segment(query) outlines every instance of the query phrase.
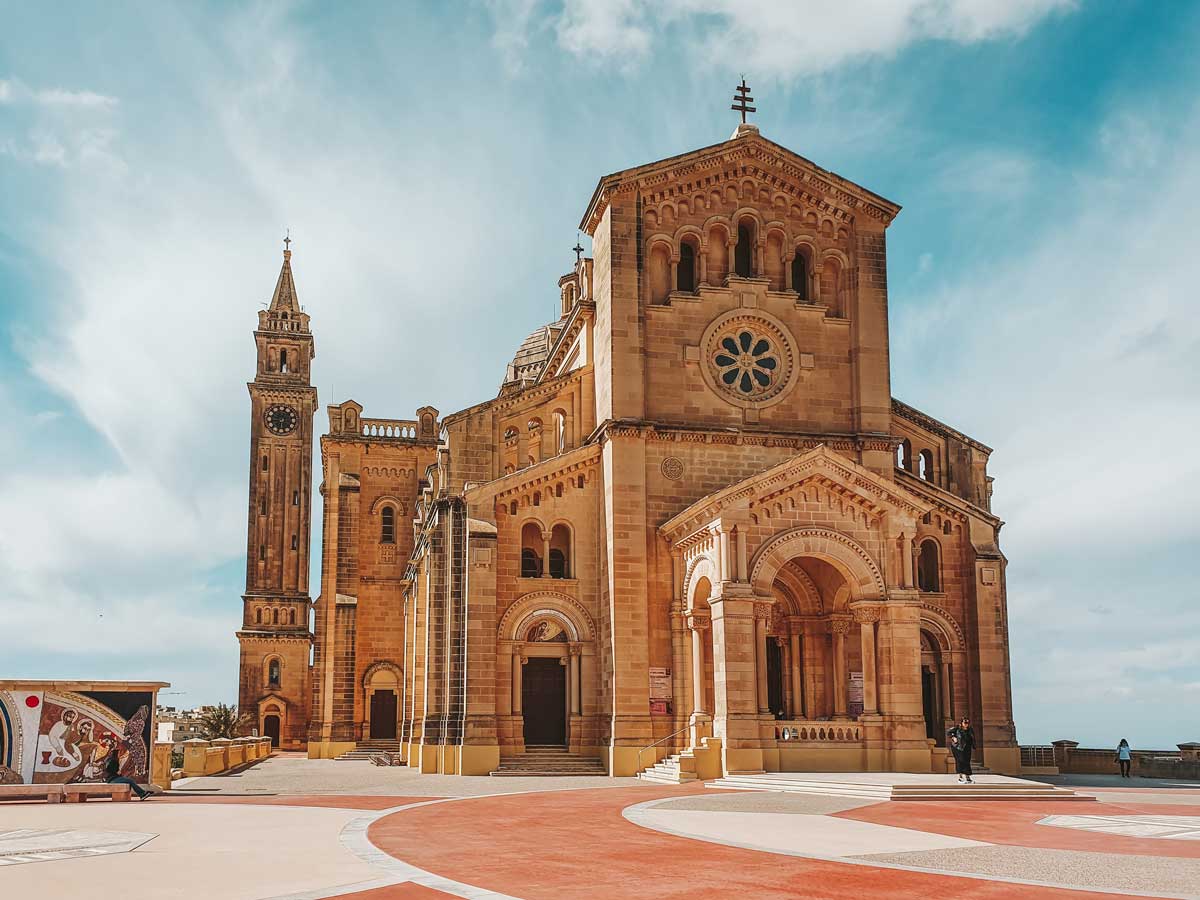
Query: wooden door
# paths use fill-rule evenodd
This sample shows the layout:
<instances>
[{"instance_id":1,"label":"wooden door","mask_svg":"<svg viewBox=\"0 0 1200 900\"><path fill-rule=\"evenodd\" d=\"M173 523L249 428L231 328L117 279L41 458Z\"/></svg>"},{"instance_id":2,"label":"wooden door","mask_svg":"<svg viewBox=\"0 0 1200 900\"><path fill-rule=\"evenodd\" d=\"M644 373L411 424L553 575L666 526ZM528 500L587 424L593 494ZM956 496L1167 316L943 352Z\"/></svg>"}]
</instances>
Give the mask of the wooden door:
<instances>
[{"instance_id":1,"label":"wooden door","mask_svg":"<svg viewBox=\"0 0 1200 900\"><path fill-rule=\"evenodd\" d=\"M524 668L522 690L522 707L524 722L524 741L526 745L551 745L564 746L566 742L566 670L557 657L549 658L534 657L529 659Z\"/></svg>"},{"instance_id":2,"label":"wooden door","mask_svg":"<svg viewBox=\"0 0 1200 900\"><path fill-rule=\"evenodd\" d=\"M397 701L396 693L390 690L377 690L372 693L370 705L370 738L390 740L396 738Z\"/></svg>"}]
</instances>

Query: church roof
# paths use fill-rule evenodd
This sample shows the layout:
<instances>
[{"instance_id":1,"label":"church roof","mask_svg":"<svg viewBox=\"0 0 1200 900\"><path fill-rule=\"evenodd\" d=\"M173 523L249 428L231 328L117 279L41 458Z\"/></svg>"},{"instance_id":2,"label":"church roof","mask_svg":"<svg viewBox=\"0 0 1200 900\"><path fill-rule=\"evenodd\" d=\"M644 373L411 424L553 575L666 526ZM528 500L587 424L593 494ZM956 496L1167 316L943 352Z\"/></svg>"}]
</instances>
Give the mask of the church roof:
<instances>
[{"instance_id":1,"label":"church roof","mask_svg":"<svg viewBox=\"0 0 1200 900\"><path fill-rule=\"evenodd\" d=\"M555 340L562 326L560 322L541 326L535 330L522 342L508 366L502 383L502 387L535 381L545 364Z\"/></svg>"},{"instance_id":2,"label":"church roof","mask_svg":"<svg viewBox=\"0 0 1200 900\"><path fill-rule=\"evenodd\" d=\"M754 162L760 170L760 174L791 182L808 201L835 207L852 216L860 213L888 224L900 212L900 206L865 188L822 167L761 135L754 125L742 125L729 140L703 148L613 173L600 179L579 226L586 234L593 235L613 193L623 186L636 184L644 190L652 190L669 182L693 178L701 181L723 162L732 164Z\"/></svg>"}]
</instances>

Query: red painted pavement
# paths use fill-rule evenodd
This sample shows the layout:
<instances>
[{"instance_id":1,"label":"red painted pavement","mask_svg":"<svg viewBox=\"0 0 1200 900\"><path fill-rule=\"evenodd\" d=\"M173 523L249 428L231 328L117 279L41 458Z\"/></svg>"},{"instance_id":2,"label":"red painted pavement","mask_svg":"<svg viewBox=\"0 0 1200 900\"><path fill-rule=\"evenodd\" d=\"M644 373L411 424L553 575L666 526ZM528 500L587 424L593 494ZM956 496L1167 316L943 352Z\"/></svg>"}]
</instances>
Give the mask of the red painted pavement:
<instances>
[{"instance_id":1,"label":"red painted pavement","mask_svg":"<svg viewBox=\"0 0 1200 900\"><path fill-rule=\"evenodd\" d=\"M444 803L397 813L373 823L367 835L375 845L399 859L444 877L529 900L590 900L734 898L738 900L778 900L811 897L863 900L868 897L928 900L932 897L1011 898L1108 898L1116 895L1046 888L792 857L692 840L645 829L622 818L621 809L639 802L703 792L703 788L683 786L561 791L487 797Z\"/></svg>"},{"instance_id":2,"label":"red painted pavement","mask_svg":"<svg viewBox=\"0 0 1200 900\"><path fill-rule=\"evenodd\" d=\"M1074 801L953 801L887 802L836 813L839 817L1000 844L1039 848L1167 857L1200 858L1200 842L1128 837L1054 826L1036 824L1041 818L1051 815L1121 815L1189 816L1200 815L1200 807L1131 802L1082 804Z\"/></svg>"},{"instance_id":3,"label":"red painted pavement","mask_svg":"<svg viewBox=\"0 0 1200 900\"><path fill-rule=\"evenodd\" d=\"M454 895L412 883L404 883L385 887L347 894L337 894L338 900L439 900L439 898L458 898Z\"/></svg>"}]
</instances>

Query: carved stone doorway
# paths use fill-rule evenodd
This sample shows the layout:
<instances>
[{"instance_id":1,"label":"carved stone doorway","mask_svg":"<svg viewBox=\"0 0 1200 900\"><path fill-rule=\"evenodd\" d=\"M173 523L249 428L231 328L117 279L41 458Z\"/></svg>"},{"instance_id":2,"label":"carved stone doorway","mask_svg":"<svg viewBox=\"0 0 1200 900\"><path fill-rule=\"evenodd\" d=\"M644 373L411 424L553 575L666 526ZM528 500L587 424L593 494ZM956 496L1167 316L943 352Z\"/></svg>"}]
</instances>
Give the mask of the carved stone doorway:
<instances>
[{"instance_id":1,"label":"carved stone doorway","mask_svg":"<svg viewBox=\"0 0 1200 900\"><path fill-rule=\"evenodd\" d=\"M523 734L525 746L547 745L566 746L566 669L558 657L530 657L524 668L522 690Z\"/></svg>"}]
</instances>

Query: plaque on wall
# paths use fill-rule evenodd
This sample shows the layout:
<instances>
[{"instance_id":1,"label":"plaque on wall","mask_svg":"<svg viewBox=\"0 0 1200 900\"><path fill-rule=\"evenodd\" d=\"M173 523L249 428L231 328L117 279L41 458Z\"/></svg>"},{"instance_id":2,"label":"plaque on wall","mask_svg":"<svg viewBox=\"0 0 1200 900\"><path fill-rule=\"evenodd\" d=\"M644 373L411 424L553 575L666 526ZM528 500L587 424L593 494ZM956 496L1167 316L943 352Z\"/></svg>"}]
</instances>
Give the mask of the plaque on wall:
<instances>
[{"instance_id":1,"label":"plaque on wall","mask_svg":"<svg viewBox=\"0 0 1200 900\"><path fill-rule=\"evenodd\" d=\"M862 714L864 706L863 672L850 672L849 676L847 700L847 714L855 719Z\"/></svg>"},{"instance_id":2,"label":"plaque on wall","mask_svg":"<svg viewBox=\"0 0 1200 900\"><path fill-rule=\"evenodd\" d=\"M651 700L668 700L672 698L671 672L669 668L661 667L649 667L649 695Z\"/></svg>"}]
</instances>

